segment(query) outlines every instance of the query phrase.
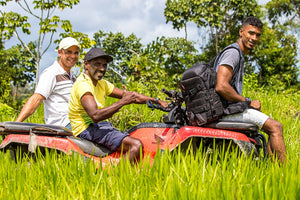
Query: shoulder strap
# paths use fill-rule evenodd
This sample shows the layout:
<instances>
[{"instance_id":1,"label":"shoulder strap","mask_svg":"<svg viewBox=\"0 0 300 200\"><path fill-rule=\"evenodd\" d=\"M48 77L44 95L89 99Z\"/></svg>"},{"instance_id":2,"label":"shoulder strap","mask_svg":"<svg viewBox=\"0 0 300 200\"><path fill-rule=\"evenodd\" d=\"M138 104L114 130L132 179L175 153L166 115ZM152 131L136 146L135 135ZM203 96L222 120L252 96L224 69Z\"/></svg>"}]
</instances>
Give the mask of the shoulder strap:
<instances>
[{"instance_id":1,"label":"shoulder strap","mask_svg":"<svg viewBox=\"0 0 300 200\"><path fill-rule=\"evenodd\" d=\"M222 53L231 48L234 48L238 50L239 51L240 61L243 58L243 54L240 48L237 43L232 43L234 44L229 45L222 50L217 56L212 59L212 61L210 61L210 63L213 62L213 67L216 71L217 65L217 64ZM234 78L240 67L240 62L239 62L238 66L234 68L233 74L232 77Z\"/></svg>"}]
</instances>

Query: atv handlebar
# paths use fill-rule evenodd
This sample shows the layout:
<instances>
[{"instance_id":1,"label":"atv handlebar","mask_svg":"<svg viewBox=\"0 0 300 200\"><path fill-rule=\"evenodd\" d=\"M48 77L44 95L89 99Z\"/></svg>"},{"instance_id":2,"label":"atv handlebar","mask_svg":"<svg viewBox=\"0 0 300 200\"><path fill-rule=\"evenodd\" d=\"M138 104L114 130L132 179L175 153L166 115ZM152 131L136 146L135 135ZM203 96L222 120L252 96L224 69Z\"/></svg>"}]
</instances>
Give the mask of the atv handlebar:
<instances>
[{"instance_id":1,"label":"atv handlebar","mask_svg":"<svg viewBox=\"0 0 300 200\"><path fill-rule=\"evenodd\" d=\"M152 109L152 110L157 109L167 112L171 112L169 111L172 110L173 106L170 106L173 104L170 104L165 108L160 105L161 104L153 103L152 101L148 100L147 99L146 103L148 107Z\"/></svg>"},{"instance_id":2,"label":"atv handlebar","mask_svg":"<svg viewBox=\"0 0 300 200\"><path fill-rule=\"evenodd\" d=\"M173 91L175 90L170 90L162 89L161 91L169 97L166 99L171 101L171 102L167 107L163 107L159 104L157 102L147 101L146 102L147 106L153 110L156 109L158 109L168 113L167 115L163 115L163 121L166 123L174 123L180 125L188 124L187 123L186 110L183 106L182 108L182 104L184 101L183 96L181 92Z\"/></svg>"},{"instance_id":3,"label":"atv handlebar","mask_svg":"<svg viewBox=\"0 0 300 200\"><path fill-rule=\"evenodd\" d=\"M161 91L168 96L167 100L171 100L171 102L167 107L163 107L159 104L155 102L149 101L151 100L146 101L147 106L152 109L158 109L167 112L169 112L176 107L181 106L181 105L183 101L182 94L177 92L173 90L167 90L163 88Z\"/></svg>"},{"instance_id":4,"label":"atv handlebar","mask_svg":"<svg viewBox=\"0 0 300 200\"><path fill-rule=\"evenodd\" d=\"M153 102L149 100L146 101L147 106L152 109L152 110L157 109L161 110L165 112L169 112L179 103L178 101L179 93L173 90L167 90L163 88L161 91L169 97L168 100L171 100L171 102L167 107L163 107L159 104L157 102Z\"/></svg>"},{"instance_id":5,"label":"atv handlebar","mask_svg":"<svg viewBox=\"0 0 300 200\"><path fill-rule=\"evenodd\" d=\"M177 95L174 93L178 93L177 92L173 90L169 90L169 91L163 88L161 91L167 95L171 98L173 98Z\"/></svg>"}]
</instances>

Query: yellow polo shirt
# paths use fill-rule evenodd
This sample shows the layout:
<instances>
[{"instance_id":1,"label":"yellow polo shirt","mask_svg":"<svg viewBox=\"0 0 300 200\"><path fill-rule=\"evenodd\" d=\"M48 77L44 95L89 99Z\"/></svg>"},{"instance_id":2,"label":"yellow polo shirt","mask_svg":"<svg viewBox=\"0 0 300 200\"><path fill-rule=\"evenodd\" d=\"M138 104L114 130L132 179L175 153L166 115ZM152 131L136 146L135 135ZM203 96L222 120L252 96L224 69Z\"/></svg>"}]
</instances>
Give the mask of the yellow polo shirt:
<instances>
[{"instance_id":1,"label":"yellow polo shirt","mask_svg":"<svg viewBox=\"0 0 300 200\"><path fill-rule=\"evenodd\" d=\"M94 86L90 78L86 74L82 73L77 79L72 88L71 95L69 102L69 117L72 127L72 131L75 136L79 135L81 132L88 128L89 124L93 122L86 112L82 105L80 100L83 95L89 92L93 95L97 104L98 109L104 109L106 96L110 95L114 88L113 84L103 79L99 80L96 86Z\"/></svg>"}]
</instances>

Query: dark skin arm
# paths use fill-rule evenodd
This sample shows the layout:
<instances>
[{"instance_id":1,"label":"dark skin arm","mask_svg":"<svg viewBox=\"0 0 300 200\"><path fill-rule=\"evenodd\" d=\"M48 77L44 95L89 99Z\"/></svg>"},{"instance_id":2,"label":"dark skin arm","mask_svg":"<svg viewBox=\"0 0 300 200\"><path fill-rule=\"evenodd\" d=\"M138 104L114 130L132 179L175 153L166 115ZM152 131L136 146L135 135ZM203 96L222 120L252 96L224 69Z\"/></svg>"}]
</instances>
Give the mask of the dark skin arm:
<instances>
[{"instance_id":1,"label":"dark skin arm","mask_svg":"<svg viewBox=\"0 0 300 200\"><path fill-rule=\"evenodd\" d=\"M111 105L101 109L97 109L97 105L93 95L90 93L85 93L81 98L81 103L84 108L89 116L91 117L94 123L97 123L106 119L110 118L124 106L129 104L136 103L145 103L147 99L148 100L155 101L155 99L138 93L130 91L126 91L126 87L124 90L114 87L113 92L109 95L110 97L119 98L120 100ZM168 104L162 101L161 100L161 104L166 105Z\"/></svg>"},{"instance_id":2,"label":"dark skin arm","mask_svg":"<svg viewBox=\"0 0 300 200\"><path fill-rule=\"evenodd\" d=\"M145 104L147 100L149 100L153 102L157 101L156 100L155 98L149 97L145 95L144 95L136 92L132 92L135 94L135 102L133 103L140 104ZM111 95L108 96L112 97L121 99L124 93L127 92L128 92L125 86L123 84L123 90L122 90L118 88L114 88L114 90ZM158 102L161 106L166 107L167 107L168 104L165 102L161 100L158 101Z\"/></svg>"},{"instance_id":3,"label":"dark skin arm","mask_svg":"<svg viewBox=\"0 0 300 200\"><path fill-rule=\"evenodd\" d=\"M230 82L233 74L233 70L230 66L224 65L220 65L218 70L217 77L216 92L224 98L224 99L228 101L235 102L246 101L245 97L244 97L240 95L231 87ZM259 111L261 106L259 100L252 100L250 106L251 106Z\"/></svg>"}]
</instances>

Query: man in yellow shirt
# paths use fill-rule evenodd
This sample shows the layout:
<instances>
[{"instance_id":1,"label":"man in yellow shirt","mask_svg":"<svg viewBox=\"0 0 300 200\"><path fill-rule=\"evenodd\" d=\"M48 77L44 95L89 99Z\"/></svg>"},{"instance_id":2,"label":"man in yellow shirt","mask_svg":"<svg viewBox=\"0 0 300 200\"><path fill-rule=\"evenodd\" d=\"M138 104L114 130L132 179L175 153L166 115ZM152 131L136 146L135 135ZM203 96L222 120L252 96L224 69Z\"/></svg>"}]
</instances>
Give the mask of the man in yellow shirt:
<instances>
[{"instance_id":1,"label":"man in yellow shirt","mask_svg":"<svg viewBox=\"0 0 300 200\"><path fill-rule=\"evenodd\" d=\"M105 53L101 48L93 48L85 55L84 62L84 66L85 70L77 79L72 89L69 104L69 117L74 135L84 139L89 140L107 147L113 151L122 149L126 152L125 155L132 161L139 157L140 150L142 147L142 143L137 139L130 137L128 133L124 133L113 127L111 123L103 120L110 118L124 106L129 104L136 103L141 104L149 100L156 103L156 99L131 91L126 91L125 86L123 90L116 87L111 83L102 79L107 69L107 63L111 62L113 58ZM106 96L108 96L120 99L120 100L109 106L105 107L105 102ZM168 103L158 100L159 104L166 108L167 104Z\"/></svg>"}]
</instances>

